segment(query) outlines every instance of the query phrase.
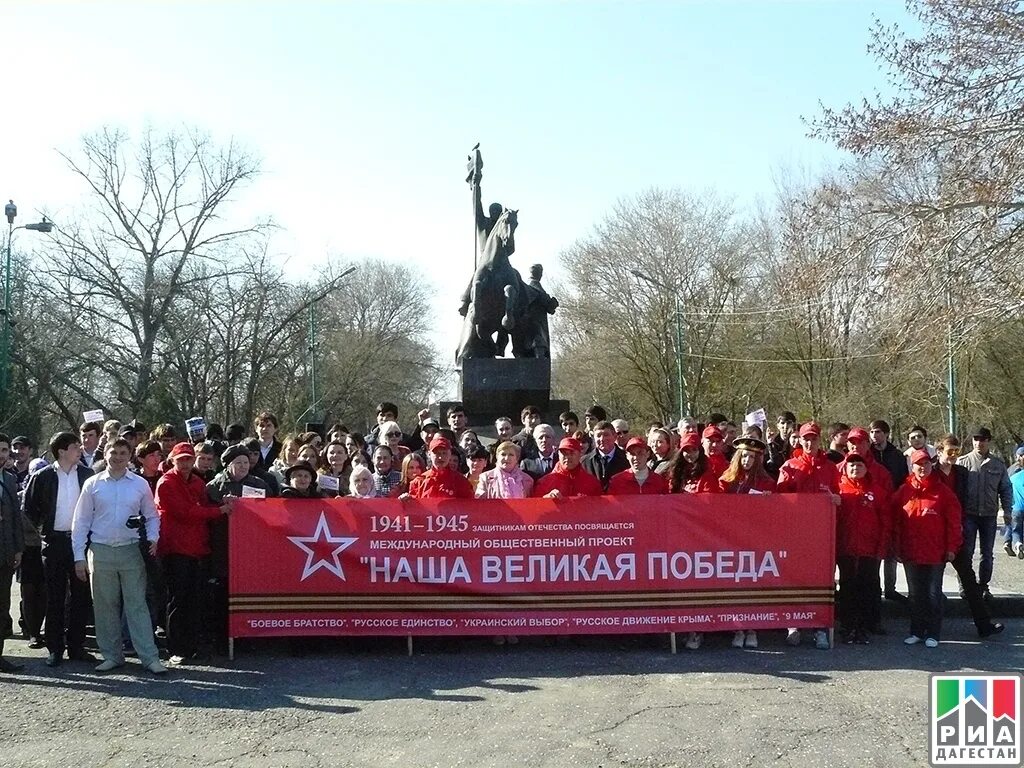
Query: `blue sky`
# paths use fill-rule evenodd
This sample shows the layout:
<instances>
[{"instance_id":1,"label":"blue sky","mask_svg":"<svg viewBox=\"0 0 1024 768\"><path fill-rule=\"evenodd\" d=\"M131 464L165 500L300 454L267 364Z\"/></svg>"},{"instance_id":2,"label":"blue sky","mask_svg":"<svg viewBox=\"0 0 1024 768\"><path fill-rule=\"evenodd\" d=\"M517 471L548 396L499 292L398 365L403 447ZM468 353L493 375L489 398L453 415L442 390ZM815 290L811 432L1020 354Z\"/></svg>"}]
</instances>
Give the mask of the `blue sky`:
<instances>
[{"instance_id":1,"label":"blue sky","mask_svg":"<svg viewBox=\"0 0 1024 768\"><path fill-rule=\"evenodd\" d=\"M744 207L772 194L773 179L782 169L817 170L838 162L834 149L808 138L801 117L817 114L819 101L838 106L884 87L884 78L866 52L872 16L905 22L904 6L896 2L481 2L270 2L22 3L5 5L0 26L7 82L0 126L0 196L17 200L24 224L40 209L69 217L80 204L82 190L53 149L74 150L80 135L107 123L127 128L199 126L221 141L233 137L260 155L265 173L236 203L238 215L272 215L283 228L273 247L299 273L313 272L331 253L354 259L379 257L416 264L438 288L436 341L447 358L458 332L457 299L472 269L472 245L468 187L464 183L465 154L479 140L484 153L484 197L520 209L516 251L520 270L539 260L555 278L558 253L589 232L617 200L654 185L714 191Z\"/></svg>"}]
</instances>

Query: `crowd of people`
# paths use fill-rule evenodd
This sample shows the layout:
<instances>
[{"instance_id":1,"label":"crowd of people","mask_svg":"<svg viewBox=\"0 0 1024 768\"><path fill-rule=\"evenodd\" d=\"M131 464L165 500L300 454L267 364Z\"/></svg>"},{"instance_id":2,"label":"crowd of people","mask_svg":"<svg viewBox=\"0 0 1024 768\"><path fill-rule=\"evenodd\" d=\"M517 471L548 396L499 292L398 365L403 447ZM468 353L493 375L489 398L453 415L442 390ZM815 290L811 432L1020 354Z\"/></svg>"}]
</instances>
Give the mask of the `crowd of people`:
<instances>
[{"instance_id":1,"label":"crowd of people","mask_svg":"<svg viewBox=\"0 0 1024 768\"><path fill-rule=\"evenodd\" d=\"M227 640L227 520L239 498L511 498L683 493L824 493L836 508L837 616L843 642L862 645L883 632L881 599L908 603L911 626L905 644L937 647L941 637L943 572L951 562L981 638L1002 632L987 606L1001 513L1003 551L1023 561L1024 448L1017 449L1010 468L990 450L992 435L984 426L971 431L969 452L953 434L929 444L927 429L916 425L906 433L907 448L896 448L887 422L875 420L866 427L798 421L792 412L781 412L775 424L736 424L722 414L711 414L705 423L685 417L675 425L651 423L639 434L595 404L580 418L572 410L559 415L558 426L545 423L539 407L523 408L519 431L507 416L494 422L494 441L480 440L461 404L447 408L444 426L426 410L419 411L414 429L402 430L394 403L383 402L377 408L376 425L366 436L339 424L282 437L274 413L259 412L251 426L209 424L187 433L167 423L148 431L141 423L85 422L77 431L54 434L41 457L31 438L0 435L0 646L0 672L16 672L21 666L3 658L3 642L14 635L10 601L12 579L19 579L22 635L32 649L46 649L46 665L59 668L66 660L96 663L99 673L118 669L132 651L152 674L167 673L156 640L164 639L171 667L189 663ZM758 647L756 631L735 631L733 647ZM101 660L86 650L86 630L91 614ZM909 595L896 590L898 563L905 569ZM813 632L816 647L830 647L824 628ZM686 648L699 649L703 635L689 633ZM790 628L785 641L798 646L801 632ZM978 573L972 568L976 549L981 549Z\"/></svg>"}]
</instances>

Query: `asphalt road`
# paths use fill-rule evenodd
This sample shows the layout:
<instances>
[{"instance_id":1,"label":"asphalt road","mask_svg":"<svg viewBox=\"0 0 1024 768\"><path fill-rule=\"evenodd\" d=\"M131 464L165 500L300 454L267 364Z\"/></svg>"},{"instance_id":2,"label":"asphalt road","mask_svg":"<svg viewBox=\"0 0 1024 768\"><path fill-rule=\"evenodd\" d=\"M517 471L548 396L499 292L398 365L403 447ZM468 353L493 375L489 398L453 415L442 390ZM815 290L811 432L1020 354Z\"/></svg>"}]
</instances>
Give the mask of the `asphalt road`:
<instances>
[{"instance_id":1,"label":"asphalt road","mask_svg":"<svg viewBox=\"0 0 1024 768\"><path fill-rule=\"evenodd\" d=\"M592 637L550 648L536 637L511 648L497 648L485 639L418 641L414 657L406 657L404 639L330 640L301 657L292 656L287 642L275 640L241 642L236 662L176 670L163 680L147 675L133 660L121 675L98 676L87 665L68 662L56 672L43 666L44 651L29 651L22 640L8 641L8 654L28 664L23 674L0 676L0 764L6 768L25 766L271 766L688 766L927 766L927 689L929 672L1019 670L1024 664L1024 621L1015 620L1001 637L980 643L968 619L949 618L940 648L904 647L905 619L889 617L890 634L867 646L839 646L831 651L785 647L780 633L762 633L760 650L733 650L726 635L711 636L701 650L670 655L666 637Z\"/></svg>"}]
</instances>

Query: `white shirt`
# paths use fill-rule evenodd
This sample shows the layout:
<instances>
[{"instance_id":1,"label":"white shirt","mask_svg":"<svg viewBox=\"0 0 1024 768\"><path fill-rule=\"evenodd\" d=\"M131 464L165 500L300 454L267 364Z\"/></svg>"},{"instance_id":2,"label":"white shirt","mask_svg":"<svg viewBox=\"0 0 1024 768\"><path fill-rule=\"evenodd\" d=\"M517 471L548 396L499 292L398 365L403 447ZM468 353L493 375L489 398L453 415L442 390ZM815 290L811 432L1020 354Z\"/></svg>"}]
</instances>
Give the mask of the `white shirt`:
<instances>
[{"instance_id":1,"label":"white shirt","mask_svg":"<svg viewBox=\"0 0 1024 768\"><path fill-rule=\"evenodd\" d=\"M54 466L58 480L58 487L53 528L55 531L70 532L72 528L73 515L80 492L80 486L78 476L78 464L76 463L68 472L64 472L58 464Z\"/></svg>"},{"instance_id":2,"label":"white shirt","mask_svg":"<svg viewBox=\"0 0 1024 768\"><path fill-rule=\"evenodd\" d=\"M159 519L148 482L141 476L129 471L117 480L106 470L87 479L83 485L75 508L72 526L72 545L75 561L85 560L85 549L91 533L91 542L115 547L139 543L138 530L129 529L126 524L128 517L138 514L145 516L148 541L157 542L159 535Z\"/></svg>"},{"instance_id":3,"label":"white shirt","mask_svg":"<svg viewBox=\"0 0 1024 768\"><path fill-rule=\"evenodd\" d=\"M96 452L89 453L84 451L82 453L82 462L86 467L91 468L94 464Z\"/></svg>"}]
</instances>

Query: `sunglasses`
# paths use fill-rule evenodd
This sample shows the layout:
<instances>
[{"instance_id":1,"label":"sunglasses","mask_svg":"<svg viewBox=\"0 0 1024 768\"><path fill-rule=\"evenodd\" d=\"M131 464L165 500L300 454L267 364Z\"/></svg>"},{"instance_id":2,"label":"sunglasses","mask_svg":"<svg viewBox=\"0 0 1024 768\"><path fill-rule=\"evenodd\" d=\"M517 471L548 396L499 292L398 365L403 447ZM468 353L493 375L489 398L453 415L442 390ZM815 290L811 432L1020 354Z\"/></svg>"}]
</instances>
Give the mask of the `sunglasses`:
<instances>
[{"instance_id":1,"label":"sunglasses","mask_svg":"<svg viewBox=\"0 0 1024 768\"><path fill-rule=\"evenodd\" d=\"M386 437L399 437L403 436L401 432L388 432L387 434L386 432Z\"/></svg>"},{"instance_id":2,"label":"sunglasses","mask_svg":"<svg viewBox=\"0 0 1024 768\"><path fill-rule=\"evenodd\" d=\"M620 431L616 430L616 434L620 436L626 435L630 434L628 430L624 431Z\"/></svg>"}]
</instances>

